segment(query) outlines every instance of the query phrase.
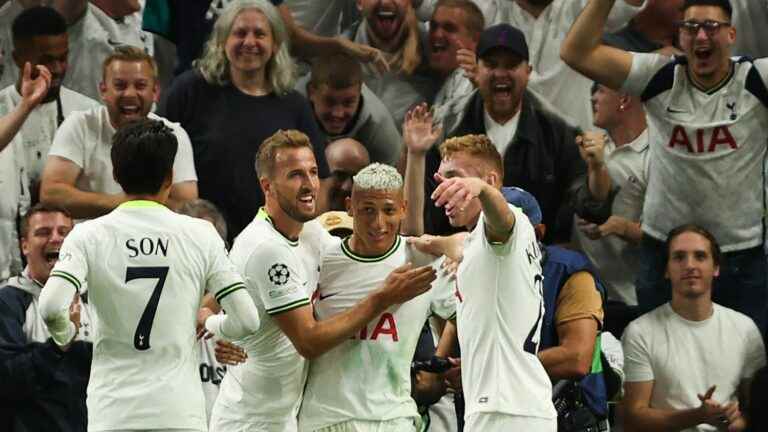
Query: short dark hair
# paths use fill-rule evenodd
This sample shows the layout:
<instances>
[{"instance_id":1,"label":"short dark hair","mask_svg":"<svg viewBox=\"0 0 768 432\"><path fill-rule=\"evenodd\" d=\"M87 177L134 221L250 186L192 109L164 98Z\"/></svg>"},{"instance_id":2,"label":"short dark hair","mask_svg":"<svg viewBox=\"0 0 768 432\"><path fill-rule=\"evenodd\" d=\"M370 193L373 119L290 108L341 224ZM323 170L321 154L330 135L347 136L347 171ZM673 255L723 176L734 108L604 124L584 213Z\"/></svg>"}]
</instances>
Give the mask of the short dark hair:
<instances>
[{"instance_id":1,"label":"short dark hair","mask_svg":"<svg viewBox=\"0 0 768 432\"><path fill-rule=\"evenodd\" d=\"M21 238L26 238L28 234L30 220L35 214L42 213L61 213L71 220L72 218L71 213L67 210L65 208L40 202L30 208L24 215L21 220L19 230Z\"/></svg>"},{"instance_id":2,"label":"short dark hair","mask_svg":"<svg viewBox=\"0 0 768 432\"><path fill-rule=\"evenodd\" d=\"M477 39L485 28L485 20L481 10L475 3L469 0L439 0L434 7L435 12L440 7L452 8L462 10L466 16L466 27L473 35Z\"/></svg>"},{"instance_id":3,"label":"short dark hair","mask_svg":"<svg viewBox=\"0 0 768 432\"><path fill-rule=\"evenodd\" d=\"M695 233L700 235L708 240L710 244L710 251L715 265L720 266L722 255L719 244L714 236L706 229L696 224L690 223L688 224L681 225L671 230L668 235L665 252L666 254L666 258L665 262L669 262L671 245L673 240L677 237L685 233Z\"/></svg>"},{"instance_id":4,"label":"short dark hair","mask_svg":"<svg viewBox=\"0 0 768 432\"><path fill-rule=\"evenodd\" d=\"M729 20L732 18L733 10L730 0L685 0L681 10L684 12L689 8L695 6L709 6L720 7L726 14Z\"/></svg>"},{"instance_id":5,"label":"short dark hair","mask_svg":"<svg viewBox=\"0 0 768 432\"><path fill-rule=\"evenodd\" d=\"M354 86L360 86L363 80L363 73L361 64L358 60L347 54L340 53L328 56L319 56L312 62L310 84L313 88L317 89L322 85L326 85L333 89L345 89Z\"/></svg>"},{"instance_id":6,"label":"short dark hair","mask_svg":"<svg viewBox=\"0 0 768 432\"><path fill-rule=\"evenodd\" d=\"M111 150L114 178L127 194L155 194L159 192L164 180L172 174L172 169L178 146L178 141L172 129L159 120L143 119L128 124L120 128L113 137Z\"/></svg>"},{"instance_id":7,"label":"short dark hair","mask_svg":"<svg viewBox=\"0 0 768 432\"><path fill-rule=\"evenodd\" d=\"M13 21L11 30L12 38L14 45L19 41L28 40L37 36L53 36L67 33L67 25L63 16L54 9L50 7L37 6L26 9L19 14Z\"/></svg>"}]
</instances>

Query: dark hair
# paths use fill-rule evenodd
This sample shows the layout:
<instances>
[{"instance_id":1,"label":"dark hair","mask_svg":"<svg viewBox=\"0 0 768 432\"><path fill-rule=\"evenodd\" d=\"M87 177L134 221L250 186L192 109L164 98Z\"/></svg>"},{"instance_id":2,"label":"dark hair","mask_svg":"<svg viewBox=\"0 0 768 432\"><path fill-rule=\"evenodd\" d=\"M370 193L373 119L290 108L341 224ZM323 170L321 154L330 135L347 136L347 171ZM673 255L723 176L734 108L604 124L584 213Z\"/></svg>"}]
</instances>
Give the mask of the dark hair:
<instances>
[{"instance_id":1,"label":"dark hair","mask_svg":"<svg viewBox=\"0 0 768 432\"><path fill-rule=\"evenodd\" d=\"M749 430L758 431L768 430L768 414L765 409L768 405L768 367L764 367L756 372L750 386L750 400L747 409L747 417Z\"/></svg>"},{"instance_id":2,"label":"dark hair","mask_svg":"<svg viewBox=\"0 0 768 432\"><path fill-rule=\"evenodd\" d=\"M62 207L57 206L40 202L29 209L24 215L21 220L19 230L21 238L26 238L29 230L29 221L35 214L42 213L61 213L71 220L72 217L69 211Z\"/></svg>"},{"instance_id":3,"label":"dark hair","mask_svg":"<svg viewBox=\"0 0 768 432\"><path fill-rule=\"evenodd\" d=\"M710 244L710 251L715 265L719 267L721 260L721 252L719 244L713 235L706 229L696 224L685 224L677 227L671 230L668 235L665 251L666 257L665 262L668 262L670 257L670 250L672 242L675 238L685 233L692 232L700 235L708 240Z\"/></svg>"},{"instance_id":4,"label":"dark hair","mask_svg":"<svg viewBox=\"0 0 768 432\"><path fill-rule=\"evenodd\" d=\"M712 6L721 8L726 14L729 20L732 18L733 10L730 0L685 0L681 10L684 12L689 8L695 6Z\"/></svg>"},{"instance_id":5,"label":"dark hair","mask_svg":"<svg viewBox=\"0 0 768 432\"><path fill-rule=\"evenodd\" d=\"M112 142L111 155L114 177L127 194L155 194L159 192L164 180L172 175L172 169L178 145L174 131L159 120L143 119L128 124L120 128L114 136Z\"/></svg>"},{"instance_id":6,"label":"dark hair","mask_svg":"<svg viewBox=\"0 0 768 432\"><path fill-rule=\"evenodd\" d=\"M37 36L53 36L67 33L67 25L65 19L54 9L50 7L37 6L26 9L19 14L13 21L11 31L14 44L19 41L28 40Z\"/></svg>"},{"instance_id":7,"label":"dark hair","mask_svg":"<svg viewBox=\"0 0 768 432\"><path fill-rule=\"evenodd\" d=\"M347 54L342 53L328 56L320 56L313 61L311 69L310 85L317 90L321 85L326 85L333 89L344 89L353 86L360 86L363 80L363 72L362 67L359 61Z\"/></svg>"}]
</instances>

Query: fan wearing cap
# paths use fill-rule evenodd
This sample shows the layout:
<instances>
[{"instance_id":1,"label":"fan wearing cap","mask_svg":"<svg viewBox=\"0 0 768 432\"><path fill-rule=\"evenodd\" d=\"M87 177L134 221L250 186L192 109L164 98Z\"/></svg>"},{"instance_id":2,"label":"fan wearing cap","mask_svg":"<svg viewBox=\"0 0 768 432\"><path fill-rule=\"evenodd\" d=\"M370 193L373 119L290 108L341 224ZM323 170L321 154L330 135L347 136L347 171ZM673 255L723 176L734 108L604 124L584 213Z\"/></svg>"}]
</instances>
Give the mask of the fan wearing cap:
<instances>
[{"instance_id":1,"label":"fan wearing cap","mask_svg":"<svg viewBox=\"0 0 768 432\"><path fill-rule=\"evenodd\" d=\"M455 100L437 109L436 117L442 124L447 138L469 135L486 135L501 156L504 170L507 174L503 180L503 186L519 186L533 194L543 206L546 224L550 229L545 239L546 243L569 241L573 215L569 197L574 189L582 183L586 169L573 143L578 131L553 112L552 108L527 90L531 69L528 46L522 32L506 23L487 28L481 35L477 48L478 64L476 79L479 88L469 95ZM427 205L425 213L428 232L440 234L452 231L447 220L433 206ZM426 179L427 193L431 193L437 185L432 177L439 167L441 158L435 145L426 153Z\"/></svg>"}]
</instances>

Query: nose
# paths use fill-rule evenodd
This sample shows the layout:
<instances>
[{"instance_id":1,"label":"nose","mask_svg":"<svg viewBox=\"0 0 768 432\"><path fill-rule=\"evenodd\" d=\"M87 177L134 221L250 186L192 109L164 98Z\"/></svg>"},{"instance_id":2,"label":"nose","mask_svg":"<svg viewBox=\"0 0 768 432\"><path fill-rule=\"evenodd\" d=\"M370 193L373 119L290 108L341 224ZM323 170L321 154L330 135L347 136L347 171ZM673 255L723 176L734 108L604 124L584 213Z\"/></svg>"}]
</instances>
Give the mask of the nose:
<instances>
[{"instance_id":1,"label":"nose","mask_svg":"<svg viewBox=\"0 0 768 432\"><path fill-rule=\"evenodd\" d=\"M55 76L58 75L63 75L65 72L67 68L67 62L65 61L58 60L51 62L49 66L51 74Z\"/></svg>"},{"instance_id":2,"label":"nose","mask_svg":"<svg viewBox=\"0 0 768 432\"><path fill-rule=\"evenodd\" d=\"M336 106L331 109L331 115L335 118L341 118L345 117L345 109L340 106Z\"/></svg>"},{"instance_id":3,"label":"nose","mask_svg":"<svg viewBox=\"0 0 768 432\"><path fill-rule=\"evenodd\" d=\"M385 224L384 213L382 212L377 212L372 225L373 225L374 228L379 228L384 226Z\"/></svg>"},{"instance_id":4,"label":"nose","mask_svg":"<svg viewBox=\"0 0 768 432\"><path fill-rule=\"evenodd\" d=\"M709 39L709 35L706 32L703 26L699 28L696 34L696 39L699 40L705 40Z\"/></svg>"},{"instance_id":5,"label":"nose","mask_svg":"<svg viewBox=\"0 0 768 432\"><path fill-rule=\"evenodd\" d=\"M62 244L65 236L57 230L54 230L51 235L49 241L49 243L56 244Z\"/></svg>"},{"instance_id":6,"label":"nose","mask_svg":"<svg viewBox=\"0 0 768 432\"><path fill-rule=\"evenodd\" d=\"M243 44L246 45L251 46L255 45L256 39L255 35L251 32L248 32L244 38L243 40Z\"/></svg>"}]
</instances>

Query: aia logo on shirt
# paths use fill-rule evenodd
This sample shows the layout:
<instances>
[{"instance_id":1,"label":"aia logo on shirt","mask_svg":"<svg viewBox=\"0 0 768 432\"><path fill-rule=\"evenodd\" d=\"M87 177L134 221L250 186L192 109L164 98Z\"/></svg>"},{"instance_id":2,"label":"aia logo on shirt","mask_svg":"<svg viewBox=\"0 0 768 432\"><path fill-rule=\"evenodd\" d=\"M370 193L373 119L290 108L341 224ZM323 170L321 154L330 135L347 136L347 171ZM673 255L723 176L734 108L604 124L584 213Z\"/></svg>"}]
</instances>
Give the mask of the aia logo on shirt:
<instances>
[{"instance_id":1,"label":"aia logo on shirt","mask_svg":"<svg viewBox=\"0 0 768 432\"><path fill-rule=\"evenodd\" d=\"M380 338L390 337L393 342L397 342L399 340L396 322L394 316L390 313L384 313L370 332L368 326L362 328L357 335L353 335L351 339L368 340L377 340Z\"/></svg>"},{"instance_id":2,"label":"aia logo on shirt","mask_svg":"<svg viewBox=\"0 0 768 432\"><path fill-rule=\"evenodd\" d=\"M668 145L669 148L677 151L697 154L704 153L711 153L738 149L738 146L732 134L727 126L719 126L709 129L698 129L694 130L689 134L683 126L677 125L673 130Z\"/></svg>"}]
</instances>

